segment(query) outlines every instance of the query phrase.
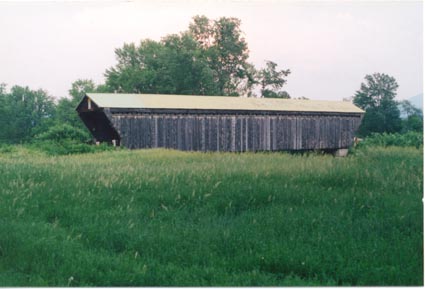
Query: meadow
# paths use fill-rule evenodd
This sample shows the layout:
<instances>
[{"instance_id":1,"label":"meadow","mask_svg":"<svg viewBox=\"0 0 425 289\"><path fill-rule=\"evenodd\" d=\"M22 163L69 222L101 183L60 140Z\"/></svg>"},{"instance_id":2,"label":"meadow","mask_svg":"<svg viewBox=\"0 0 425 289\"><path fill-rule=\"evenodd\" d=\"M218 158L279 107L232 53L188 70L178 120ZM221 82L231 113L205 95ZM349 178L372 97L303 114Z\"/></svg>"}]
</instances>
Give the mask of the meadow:
<instances>
[{"instance_id":1,"label":"meadow","mask_svg":"<svg viewBox=\"0 0 425 289\"><path fill-rule=\"evenodd\" d=\"M245 286L374 285L423 285L423 148L367 147L356 151L345 158L336 158L330 155L274 153L201 153L164 150L112 151L64 156L49 156L22 148L0 152L0 286Z\"/></svg>"}]
</instances>

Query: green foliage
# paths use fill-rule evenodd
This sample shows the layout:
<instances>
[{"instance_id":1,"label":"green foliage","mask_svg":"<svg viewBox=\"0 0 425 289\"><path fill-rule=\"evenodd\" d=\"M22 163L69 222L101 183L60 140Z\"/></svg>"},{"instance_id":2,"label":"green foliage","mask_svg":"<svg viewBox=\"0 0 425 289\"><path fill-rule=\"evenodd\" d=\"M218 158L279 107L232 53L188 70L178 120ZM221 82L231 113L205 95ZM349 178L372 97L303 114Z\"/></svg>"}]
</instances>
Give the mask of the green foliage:
<instances>
[{"instance_id":1,"label":"green foliage","mask_svg":"<svg viewBox=\"0 0 425 289\"><path fill-rule=\"evenodd\" d=\"M261 85L261 96L269 98L290 98L289 94L284 91L279 91L287 81L284 79L290 74L290 70L284 70L276 71L277 64L271 61L266 61L266 68L261 69L259 72L259 76L260 80L259 81Z\"/></svg>"},{"instance_id":2,"label":"green foliage","mask_svg":"<svg viewBox=\"0 0 425 289\"><path fill-rule=\"evenodd\" d=\"M353 103L366 111L364 118L358 132L360 136L366 136L374 132L381 133L385 132L390 133L399 132L402 127L401 123L400 112L397 106L397 102L394 100L398 86L395 78L381 73L373 73L375 74L365 76L366 83L362 83L360 90L358 90L353 98Z\"/></svg>"},{"instance_id":3,"label":"green foliage","mask_svg":"<svg viewBox=\"0 0 425 289\"><path fill-rule=\"evenodd\" d=\"M81 120L78 115L75 109L83 97L86 93L95 92L108 92L104 85L96 86L92 80L88 79L79 79L72 83L71 88L69 91L70 98L63 98L59 99L56 107L55 122L60 124L64 123L80 129L86 132L87 136L89 133Z\"/></svg>"},{"instance_id":4,"label":"green foliage","mask_svg":"<svg viewBox=\"0 0 425 289\"><path fill-rule=\"evenodd\" d=\"M394 77L381 73L373 73L375 74L365 76L366 83L362 83L359 91L357 91L354 97L354 103L363 109L374 108L378 108L387 103L391 103L394 99L396 95L396 90L398 89L398 85Z\"/></svg>"},{"instance_id":5,"label":"green foliage","mask_svg":"<svg viewBox=\"0 0 425 289\"><path fill-rule=\"evenodd\" d=\"M415 115L422 116L422 110L413 105L410 101L406 100L403 100L399 102L399 104L401 107L401 111L404 115L409 116Z\"/></svg>"},{"instance_id":6,"label":"green foliage","mask_svg":"<svg viewBox=\"0 0 425 289\"><path fill-rule=\"evenodd\" d=\"M7 143L14 144L31 142L36 135L40 135L57 126L66 125L73 127L81 132L84 136L85 141L91 137L90 134L80 119L75 109L82 97L87 92L92 92L98 89L92 81L79 79L73 83L70 91L71 99L65 98L61 98L55 103L53 99L46 91L41 90L32 90L28 87L13 86L8 92L5 84L0 84L0 124L2 128L0 131L0 143ZM99 87L103 91L105 87Z\"/></svg>"},{"instance_id":7,"label":"green foliage","mask_svg":"<svg viewBox=\"0 0 425 289\"><path fill-rule=\"evenodd\" d=\"M262 91L262 97L267 98L276 98L289 99L291 98L289 94L285 91L278 91L278 92L271 90L266 89Z\"/></svg>"},{"instance_id":8,"label":"green foliage","mask_svg":"<svg viewBox=\"0 0 425 289\"><path fill-rule=\"evenodd\" d=\"M36 136L35 137L35 141L49 141L60 142L64 140L72 140L84 143L90 142L91 140L83 130L73 127L67 124L60 124L51 127L46 131Z\"/></svg>"},{"instance_id":9,"label":"green foliage","mask_svg":"<svg viewBox=\"0 0 425 289\"><path fill-rule=\"evenodd\" d=\"M364 140L359 143L358 146L360 148L364 147L377 146L381 146L386 147L390 146L409 147L414 147L418 148L423 147L423 133L421 132L410 131L403 134L395 133L391 134L385 133L373 133Z\"/></svg>"},{"instance_id":10,"label":"green foliage","mask_svg":"<svg viewBox=\"0 0 425 289\"><path fill-rule=\"evenodd\" d=\"M87 139L91 139L91 135L87 128L81 120L76 111L76 107L86 93L95 92L108 92L105 86L106 85L96 86L92 80L88 79L79 79L72 83L71 88L69 91L71 98L61 98L59 99L55 108L55 115L52 121L51 127L52 126L65 124L71 126L80 131L84 135L83 142L87 142Z\"/></svg>"},{"instance_id":11,"label":"green foliage","mask_svg":"<svg viewBox=\"0 0 425 289\"><path fill-rule=\"evenodd\" d=\"M164 150L121 151L59 157L20 153L0 154L0 283L4 286L287 286L365 286L423 285L423 154L415 148L376 147L362 150L356 155L341 159L326 155L313 155L306 157L281 153L193 153Z\"/></svg>"},{"instance_id":12,"label":"green foliage","mask_svg":"<svg viewBox=\"0 0 425 289\"><path fill-rule=\"evenodd\" d=\"M88 79L79 79L72 83L71 88L68 93L72 96L72 100L75 105L75 107L82 98L83 98L86 93L95 92L96 92L97 88L95 84L92 80Z\"/></svg>"},{"instance_id":13,"label":"green foliage","mask_svg":"<svg viewBox=\"0 0 425 289\"><path fill-rule=\"evenodd\" d=\"M248 50L248 46L245 40L242 36L242 32L240 28L241 22L238 18L230 18L222 17L217 20L212 21L208 19L209 33L205 39L213 39L209 46L204 46L204 50L208 61L214 73L214 80L218 85L220 95L239 95L238 87L246 77L245 67L249 56ZM205 43L203 35L197 35L192 24L189 28L190 33L197 39ZM197 19L204 18L202 22L206 22L205 16L198 16L194 18L194 25Z\"/></svg>"},{"instance_id":14,"label":"green foliage","mask_svg":"<svg viewBox=\"0 0 425 289\"><path fill-rule=\"evenodd\" d=\"M22 143L28 141L34 136L36 132L44 129L49 126L50 120L54 113L54 103L52 97L48 95L46 91L40 90L32 90L28 87L14 86L8 91L6 90L6 86L2 85L0 89L0 124L2 129L0 131L0 143Z\"/></svg>"},{"instance_id":15,"label":"green foliage","mask_svg":"<svg viewBox=\"0 0 425 289\"><path fill-rule=\"evenodd\" d=\"M401 111L405 117L406 118L402 120L402 132L412 131L421 132L423 131L423 115L422 110L416 107L407 100L402 100L399 104L401 107Z\"/></svg>"},{"instance_id":16,"label":"green foliage","mask_svg":"<svg viewBox=\"0 0 425 289\"><path fill-rule=\"evenodd\" d=\"M79 154L88 153L92 153L104 151L109 151L115 148L106 144L102 144L98 146L91 144L83 143L77 140L73 139L65 139L60 141L48 140L37 140L32 143L29 147L36 150L47 154L52 156L61 155Z\"/></svg>"},{"instance_id":17,"label":"green foliage","mask_svg":"<svg viewBox=\"0 0 425 289\"><path fill-rule=\"evenodd\" d=\"M150 40L143 40L137 48L134 44L125 44L123 48L116 50L118 64L105 72L106 79L106 85L115 91L121 92L142 93L190 94L204 94L207 92L218 92L213 83L213 77L212 72L205 61L199 53L197 43L187 34L180 35L170 35L164 38L161 42L157 42Z\"/></svg>"},{"instance_id":18,"label":"green foliage","mask_svg":"<svg viewBox=\"0 0 425 289\"><path fill-rule=\"evenodd\" d=\"M85 131L67 124L59 124L51 127L46 131L36 136L33 141L31 147L46 153L49 155L61 155L85 153L91 153L99 151L110 150L113 148L105 144L98 146L90 145L91 137L89 137Z\"/></svg>"},{"instance_id":19,"label":"green foliage","mask_svg":"<svg viewBox=\"0 0 425 289\"><path fill-rule=\"evenodd\" d=\"M242 95L253 96L254 87L260 82L261 75L264 87L279 97L286 97L287 93L278 93L275 89L281 87L285 82L284 77L289 74L289 70L276 71L276 64L272 62L267 62L267 68L258 72L253 65L247 62L248 56L248 47L240 27L241 23L239 19L222 17L217 20L211 20L204 16L195 16L187 31L176 34L166 35L160 42L147 39L141 41L139 47L133 43L126 44L121 48L115 50L118 64L106 70L106 87L113 91L132 93L152 93L206 95L224 95L233 96Z\"/></svg>"},{"instance_id":20,"label":"green foliage","mask_svg":"<svg viewBox=\"0 0 425 289\"><path fill-rule=\"evenodd\" d=\"M0 142L0 153L7 153L14 152L16 151L16 147L14 145L6 144L1 144Z\"/></svg>"},{"instance_id":21,"label":"green foliage","mask_svg":"<svg viewBox=\"0 0 425 289\"><path fill-rule=\"evenodd\" d=\"M402 121L402 125L403 127L402 132L414 131L415 132L422 132L423 130L423 117L419 115L411 115Z\"/></svg>"}]
</instances>

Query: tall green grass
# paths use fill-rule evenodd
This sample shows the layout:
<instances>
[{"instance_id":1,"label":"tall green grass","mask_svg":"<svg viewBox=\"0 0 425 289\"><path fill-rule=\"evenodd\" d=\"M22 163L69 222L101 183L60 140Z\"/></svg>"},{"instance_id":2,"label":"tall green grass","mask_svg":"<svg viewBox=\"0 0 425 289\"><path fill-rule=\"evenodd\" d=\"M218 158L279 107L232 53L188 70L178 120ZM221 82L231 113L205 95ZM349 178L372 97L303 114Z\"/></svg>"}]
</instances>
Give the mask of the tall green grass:
<instances>
[{"instance_id":1,"label":"tall green grass","mask_svg":"<svg viewBox=\"0 0 425 289\"><path fill-rule=\"evenodd\" d=\"M412 148L365 148L346 158L335 158L329 155L291 155L283 153L193 153L162 150L121 151L67 156L47 156L20 149L0 153L0 286L166 286L247 285L251 286L332 285L423 285L423 221L422 196L423 178L422 151Z\"/></svg>"}]
</instances>

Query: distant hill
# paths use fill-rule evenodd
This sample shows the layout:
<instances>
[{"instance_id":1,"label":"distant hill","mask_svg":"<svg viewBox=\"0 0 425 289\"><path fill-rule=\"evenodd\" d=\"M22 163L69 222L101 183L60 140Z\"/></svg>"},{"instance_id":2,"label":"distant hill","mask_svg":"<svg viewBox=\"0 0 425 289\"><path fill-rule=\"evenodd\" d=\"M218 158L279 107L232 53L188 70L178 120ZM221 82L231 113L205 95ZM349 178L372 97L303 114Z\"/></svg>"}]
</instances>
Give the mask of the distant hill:
<instances>
[{"instance_id":1,"label":"distant hill","mask_svg":"<svg viewBox=\"0 0 425 289\"><path fill-rule=\"evenodd\" d=\"M409 98L408 100L415 106L421 109L423 109L423 93L419 94Z\"/></svg>"}]
</instances>

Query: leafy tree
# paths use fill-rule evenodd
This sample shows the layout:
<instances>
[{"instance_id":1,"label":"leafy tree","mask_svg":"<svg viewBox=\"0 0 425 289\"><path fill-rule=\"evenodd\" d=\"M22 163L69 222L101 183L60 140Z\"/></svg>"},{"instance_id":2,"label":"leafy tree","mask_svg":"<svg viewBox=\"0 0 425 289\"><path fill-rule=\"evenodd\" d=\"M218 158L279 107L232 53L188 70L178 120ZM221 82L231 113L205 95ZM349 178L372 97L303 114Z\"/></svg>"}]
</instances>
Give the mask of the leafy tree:
<instances>
[{"instance_id":1,"label":"leafy tree","mask_svg":"<svg viewBox=\"0 0 425 289\"><path fill-rule=\"evenodd\" d=\"M69 92L71 98L62 98L58 100L56 105L51 96L45 90L33 90L28 87L14 86L8 91L5 84L0 84L0 125L2 129L0 131L0 143L19 143L28 142L32 140L34 136L41 135L53 128L61 127L65 125L65 129L71 127L79 133L82 132L85 140L90 139L90 134L80 119L75 109L77 105L86 92L95 92L99 91L106 92L110 89L106 85L96 86L92 80L80 79L73 83Z\"/></svg>"},{"instance_id":2,"label":"leafy tree","mask_svg":"<svg viewBox=\"0 0 425 289\"><path fill-rule=\"evenodd\" d=\"M390 102L397 104L394 100L398 86L395 78L383 73L373 73L375 74L365 76L366 82L361 84L361 88L356 93L353 99L355 104L363 109L374 108L379 108L383 104Z\"/></svg>"},{"instance_id":3,"label":"leafy tree","mask_svg":"<svg viewBox=\"0 0 425 289\"><path fill-rule=\"evenodd\" d=\"M2 83L0 85L0 128L1 126L0 133L0 144L1 142L5 142L8 138L9 132L10 126L9 128L8 124L10 117L10 109L8 105L8 100L6 90L6 84Z\"/></svg>"},{"instance_id":4,"label":"leafy tree","mask_svg":"<svg viewBox=\"0 0 425 289\"><path fill-rule=\"evenodd\" d=\"M413 105L410 101L406 100L403 100L399 102L399 104L401 107L401 112L408 117L413 115L417 115L422 116L422 110Z\"/></svg>"},{"instance_id":5,"label":"leafy tree","mask_svg":"<svg viewBox=\"0 0 425 289\"><path fill-rule=\"evenodd\" d=\"M404 100L399 103L401 107L401 110L406 117L406 119L403 119L402 124L403 128L402 131L404 132L413 131L422 132L423 130L423 115L422 110L416 107L407 100Z\"/></svg>"},{"instance_id":6,"label":"leafy tree","mask_svg":"<svg viewBox=\"0 0 425 289\"><path fill-rule=\"evenodd\" d=\"M112 91L134 93L196 94L205 95L251 95L255 82L255 71L252 64L247 63L248 55L248 48L240 27L240 19L223 17L217 20L211 20L204 16L195 16L188 30L180 33L168 35L160 41L142 40L138 46L133 43L126 44L121 48L115 50L118 64L105 71L106 84Z\"/></svg>"},{"instance_id":7,"label":"leafy tree","mask_svg":"<svg viewBox=\"0 0 425 289\"><path fill-rule=\"evenodd\" d=\"M361 84L360 90L356 92L353 98L353 102L358 106L365 110L366 112L359 130L359 134L365 136L373 132L377 132L380 133L385 132L392 133L401 131L401 122L400 113L395 100L396 92L398 85L394 77L381 73L375 73L371 75L366 75L365 82Z\"/></svg>"},{"instance_id":8,"label":"leafy tree","mask_svg":"<svg viewBox=\"0 0 425 289\"><path fill-rule=\"evenodd\" d=\"M85 126L79 117L75 109L85 94L91 92L98 92L98 88L92 80L88 79L78 79L72 83L71 87L69 91L71 98L60 98L56 106L55 111L54 122L56 126L59 125L66 124L71 126L82 131L86 134L86 138L90 138L90 134ZM101 86L102 90L106 91L105 86Z\"/></svg>"},{"instance_id":9,"label":"leafy tree","mask_svg":"<svg viewBox=\"0 0 425 289\"><path fill-rule=\"evenodd\" d=\"M259 71L259 82L261 86L261 97L286 98L290 98L289 94L284 91L279 91L287 81L284 78L290 74L290 69L277 71L277 63L270 61L266 61L266 67Z\"/></svg>"},{"instance_id":10,"label":"leafy tree","mask_svg":"<svg viewBox=\"0 0 425 289\"><path fill-rule=\"evenodd\" d=\"M213 82L213 74L206 61L201 54L199 50L199 45L188 33L179 35L173 34L163 38L160 43L150 40L143 40L138 47L133 44L125 44L123 48L117 49L116 53L118 61L117 65L106 71L106 85L114 91L120 92L137 93L192 94L209 94L217 91L215 84Z\"/></svg>"},{"instance_id":11,"label":"leafy tree","mask_svg":"<svg viewBox=\"0 0 425 289\"><path fill-rule=\"evenodd\" d=\"M159 67L157 59L158 58L160 46L155 41L147 40L143 40L138 48L133 44L124 44L123 48L119 48L115 50L116 57L118 61L117 65L107 70L105 74L106 80L106 85L110 86L115 92L142 93L152 93L152 90L155 86L155 79L157 76L156 70L152 67Z\"/></svg>"},{"instance_id":12,"label":"leafy tree","mask_svg":"<svg viewBox=\"0 0 425 289\"><path fill-rule=\"evenodd\" d=\"M164 46L164 63L163 67L168 67L160 79L163 85L167 84L167 93L184 94L218 94L218 89L217 85L214 81L214 73L200 49L200 44L194 40L192 36L188 33L183 33L180 35L173 34L163 38L162 42Z\"/></svg>"},{"instance_id":13,"label":"leafy tree","mask_svg":"<svg viewBox=\"0 0 425 289\"><path fill-rule=\"evenodd\" d=\"M423 132L423 117L419 115L412 115L407 118L408 119L403 120L403 127L402 132L414 131L419 132Z\"/></svg>"},{"instance_id":14,"label":"leafy tree","mask_svg":"<svg viewBox=\"0 0 425 289\"><path fill-rule=\"evenodd\" d=\"M240 19L223 17L217 20L210 21L210 26L208 39L213 39L212 44L206 48L206 54L209 61L210 65L214 72L215 80L218 84L219 93L222 95L239 95L238 87L246 76L246 72L247 60L249 56L247 43L242 36L242 32L240 28Z\"/></svg>"},{"instance_id":15,"label":"leafy tree","mask_svg":"<svg viewBox=\"0 0 425 289\"><path fill-rule=\"evenodd\" d=\"M92 92L96 92L97 88L93 80L87 79L78 79L72 83L71 88L69 91L70 97L71 95L74 102L78 102L83 98L86 93Z\"/></svg>"},{"instance_id":16,"label":"leafy tree","mask_svg":"<svg viewBox=\"0 0 425 289\"><path fill-rule=\"evenodd\" d=\"M31 90L29 87L13 86L9 92L6 91L6 86L1 84L0 93L0 98L1 110L0 122L2 126L2 131L0 134L0 142L13 143L19 143L27 141L39 131L47 128L50 124L50 120L54 113L54 105L53 98L47 94L47 92L43 90Z\"/></svg>"}]
</instances>

